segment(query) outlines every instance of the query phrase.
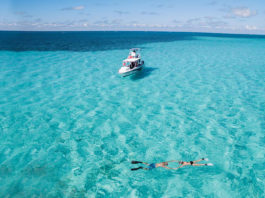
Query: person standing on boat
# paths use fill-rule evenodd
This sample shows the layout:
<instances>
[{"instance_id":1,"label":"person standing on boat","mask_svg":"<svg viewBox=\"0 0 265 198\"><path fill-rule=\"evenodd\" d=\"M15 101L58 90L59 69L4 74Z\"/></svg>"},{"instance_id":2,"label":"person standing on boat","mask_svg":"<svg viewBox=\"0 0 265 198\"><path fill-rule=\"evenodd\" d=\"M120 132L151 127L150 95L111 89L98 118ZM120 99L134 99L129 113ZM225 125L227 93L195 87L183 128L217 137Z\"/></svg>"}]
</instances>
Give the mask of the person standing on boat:
<instances>
[{"instance_id":1,"label":"person standing on boat","mask_svg":"<svg viewBox=\"0 0 265 198\"><path fill-rule=\"evenodd\" d=\"M210 163L202 164L198 164L196 163L205 160L203 161L208 161L208 159L207 158L204 158L194 161L187 162L183 161L178 161L174 160L163 162L157 163L153 163L149 164L144 162L138 161L133 161L130 163L135 164L142 164L147 165L147 168L145 168L141 166L137 168L132 168L131 170L133 171L141 169L147 170L151 170L155 168L162 167L162 168L176 170L185 166L212 166L214 165ZM168 163L170 162L176 162L180 164L180 166L176 168L172 168L168 167Z\"/></svg>"},{"instance_id":2,"label":"person standing on boat","mask_svg":"<svg viewBox=\"0 0 265 198\"><path fill-rule=\"evenodd\" d=\"M131 55L134 59L136 56L136 51L134 49L131 53Z\"/></svg>"}]
</instances>

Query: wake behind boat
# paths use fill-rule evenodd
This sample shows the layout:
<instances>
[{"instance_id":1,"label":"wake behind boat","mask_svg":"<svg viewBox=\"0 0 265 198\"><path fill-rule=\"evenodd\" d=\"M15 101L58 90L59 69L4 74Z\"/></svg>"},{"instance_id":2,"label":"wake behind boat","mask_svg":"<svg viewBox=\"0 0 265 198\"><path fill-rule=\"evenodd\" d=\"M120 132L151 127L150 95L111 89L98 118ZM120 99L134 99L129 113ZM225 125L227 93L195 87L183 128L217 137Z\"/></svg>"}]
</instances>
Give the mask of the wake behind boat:
<instances>
[{"instance_id":1,"label":"wake behind boat","mask_svg":"<svg viewBox=\"0 0 265 198\"><path fill-rule=\"evenodd\" d=\"M123 76L127 76L132 74L142 69L144 63L145 62L141 60L140 51L140 49L138 48L133 48L131 49L130 50L129 55L127 59L123 60L123 65L119 70L119 74L121 74Z\"/></svg>"}]
</instances>

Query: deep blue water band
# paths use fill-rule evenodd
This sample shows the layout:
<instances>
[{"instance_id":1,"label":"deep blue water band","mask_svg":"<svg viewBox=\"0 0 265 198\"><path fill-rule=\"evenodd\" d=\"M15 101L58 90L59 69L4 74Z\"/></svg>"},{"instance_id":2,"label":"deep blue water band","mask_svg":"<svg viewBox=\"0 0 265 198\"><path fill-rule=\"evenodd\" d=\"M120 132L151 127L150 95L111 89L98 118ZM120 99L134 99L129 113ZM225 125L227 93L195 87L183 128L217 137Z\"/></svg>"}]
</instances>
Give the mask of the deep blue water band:
<instances>
[{"instance_id":1,"label":"deep blue water band","mask_svg":"<svg viewBox=\"0 0 265 198\"><path fill-rule=\"evenodd\" d=\"M156 42L165 42L189 40L194 40L198 36L202 37L225 38L239 38L256 39L258 38L265 39L265 36L259 35L247 35L227 34L205 33L172 32L105 32L101 31L97 32L69 32L37 32L15 31L0 31L0 50L13 51L93 51L104 50L127 49L144 44Z\"/></svg>"}]
</instances>

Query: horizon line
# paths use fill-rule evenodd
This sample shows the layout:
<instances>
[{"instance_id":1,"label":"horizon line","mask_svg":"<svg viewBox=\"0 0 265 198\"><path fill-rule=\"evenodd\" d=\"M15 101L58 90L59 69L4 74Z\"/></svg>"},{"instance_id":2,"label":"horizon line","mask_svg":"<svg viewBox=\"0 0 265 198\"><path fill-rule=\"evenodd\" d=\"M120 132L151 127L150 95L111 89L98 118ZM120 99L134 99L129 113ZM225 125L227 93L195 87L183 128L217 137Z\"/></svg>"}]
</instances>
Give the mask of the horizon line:
<instances>
[{"instance_id":1,"label":"horizon line","mask_svg":"<svg viewBox=\"0 0 265 198\"><path fill-rule=\"evenodd\" d=\"M147 30L0 30L0 32L159 32L164 33L162 32L175 33L196 33L213 34L220 34L237 35L244 35L261 36L265 36L265 33L233 33L215 32L209 32L191 31L171 31L163 30L165 31L159 30L161 31Z\"/></svg>"}]
</instances>

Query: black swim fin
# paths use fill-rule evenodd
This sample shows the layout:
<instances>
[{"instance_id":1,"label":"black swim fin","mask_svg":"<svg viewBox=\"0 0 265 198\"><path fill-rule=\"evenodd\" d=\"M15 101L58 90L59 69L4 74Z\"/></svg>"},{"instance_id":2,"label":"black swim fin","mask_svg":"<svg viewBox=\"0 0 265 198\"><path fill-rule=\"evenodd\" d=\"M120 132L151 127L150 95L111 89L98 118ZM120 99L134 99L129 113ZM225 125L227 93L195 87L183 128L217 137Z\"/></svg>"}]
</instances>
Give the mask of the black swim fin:
<instances>
[{"instance_id":1,"label":"black swim fin","mask_svg":"<svg viewBox=\"0 0 265 198\"><path fill-rule=\"evenodd\" d=\"M135 171L139 169L143 169L143 167L139 167L137 168L132 168L131 171Z\"/></svg>"},{"instance_id":2,"label":"black swim fin","mask_svg":"<svg viewBox=\"0 0 265 198\"><path fill-rule=\"evenodd\" d=\"M130 163L135 164L141 163L143 162L137 161L133 161Z\"/></svg>"}]
</instances>

